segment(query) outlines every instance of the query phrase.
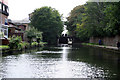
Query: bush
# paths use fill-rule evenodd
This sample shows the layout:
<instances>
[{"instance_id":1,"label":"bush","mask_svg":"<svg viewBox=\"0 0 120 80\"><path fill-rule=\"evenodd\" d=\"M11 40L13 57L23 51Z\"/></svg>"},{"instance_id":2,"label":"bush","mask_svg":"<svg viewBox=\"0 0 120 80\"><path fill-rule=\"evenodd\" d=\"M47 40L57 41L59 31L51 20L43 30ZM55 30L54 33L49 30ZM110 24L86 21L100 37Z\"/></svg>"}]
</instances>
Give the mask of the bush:
<instances>
[{"instance_id":1,"label":"bush","mask_svg":"<svg viewBox=\"0 0 120 80\"><path fill-rule=\"evenodd\" d=\"M8 49L10 47L7 45L0 45L0 49Z\"/></svg>"},{"instance_id":2,"label":"bush","mask_svg":"<svg viewBox=\"0 0 120 80\"><path fill-rule=\"evenodd\" d=\"M47 44L47 42L40 42L40 46L43 46Z\"/></svg>"},{"instance_id":3,"label":"bush","mask_svg":"<svg viewBox=\"0 0 120 80\"><path fill-rule=\"evenodd\" d=\"M18 44L18 48L20 51L23 47L24 49L24 44L22 42Z\"/></svg>"},{"instance_id":4,"label":"bush","mask_svg":"<svg viewBox=\"0 0 120 80\"><path fill-rule=\"evenodd\" d=\"M32 46L35 46L39 44L36 42L32 42Z\"/></svg>"},{"instance_id":5,"label":"bush","mask_svg":"<svg viewBox=\"0 0 120 80\"><path fill-rule=\"evenodd\" d=\"M23 46L20 44L22 42L22 38L19 36L15 37L17 36L12 36L14 37L10 38L9 45L10 49L19 49Z\"/></svg>"},{"instance_id":6,"label":"bush","mask_svg":"<svg viewBox=\"0 0 120 80\"><path fill-rule=\"evenodd\" d=\"M23 42L24 48L28 47L30 44L27 42Z\"/></svg>"},{"instance_id":7,"label":"bush","mask_svg":"<svg viewBox=\"0 0 120 80\"><path fill-rule=\"evenodd\" d=\"M20 50L24 48L27 48L29 45L30 44L26 42L22 42L18 44L18 49Z\"/></svg>"}]
</instances>

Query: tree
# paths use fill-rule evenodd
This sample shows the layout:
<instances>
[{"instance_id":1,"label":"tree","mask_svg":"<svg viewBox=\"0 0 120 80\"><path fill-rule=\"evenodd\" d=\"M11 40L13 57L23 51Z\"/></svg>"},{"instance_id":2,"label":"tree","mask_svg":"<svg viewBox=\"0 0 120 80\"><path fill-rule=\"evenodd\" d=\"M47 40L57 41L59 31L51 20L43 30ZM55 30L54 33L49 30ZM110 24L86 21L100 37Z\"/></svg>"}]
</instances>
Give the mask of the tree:
<instances>
[{"instance_id":1,"label":"tree","mask_svg":"<svg viewBox=\"0 0 120 80\"><path fill-rule=\"evenodd\" d=\"M120 10L119 12L120 6L120 2L111 2L113 3L108 2L104 3L105 2L87 2L87 3L83 5L83 9L82 6L78 6L74 8L71 12L69 18L68 16L68 21L66 22L68 29L69 32L73 35L77 37L79 37L79 39L83 41L87 40L91 37L107 37L105 36L109 37L113 36L120 35Z\"/></svg>"},{"instance_id":2,"label":"tree","mask_svg":"<svg viewBox=\"0 0 120 80\"><path fill-rule=\"evenodd\" d=\"M63 30L63 22L61 21L61 17L58 11L53 8L49 7L41 7L43 8L39 8L34 11L32 16L31 19L31 25L38 29L38 30L43 32L42 36L43 34L43 41L48 43L49 44L55 44L57 41L57 37L60 36Z\"/></svg>"},{"instance_id":3,"label":"tree","mask_svg":"<svg viewBox=\"0 0 120 80\"><path fill-rule=\"evenodd\" d=\"M81 23L85 24L83 26L87 28L88 33L89 37L93 37L91 36L98 37L103 37L107 36L111 37L112 36L119 35L120 33L120 22L119 24L120 20L120 14L119 10L120 6L119 7L120 2L105 3L103 2L88 2L86 6L85 7L85 13L82 19L83 22Z\"/></svg>"},{"instance_id":4,"label":"tree","mask_svg":"<svg viewBox=\"0 0 120 80\"><path fill-rule=\"evenodd\" d=\"M67 28L71 36L72 36L76 39L73 40L78 41L84 41L88 40L87 32L85 28L84 28L80 26L84 24L82 24L82 19L84 15L83 15L85 12L85 6L87 5L78 5L80 6L76 6L70 13L70 16L68 17L66 22L65 23L67 26Z\"/></svg>"},{"instance_id":5,"label":"tree","mask_svg":"<svg viewBox=\"0 0 120 80\"><path fill-rule=\"evenodd\" d=\"M75 36L76 36L76 28L77 24L81 24L82 22L81 23L82 17L84 15L82 15L84 12L84 5L79 5L81 6L77 6L70 12L70 16L67 18L67 22L65 22L65 25L67 25L67 28L70 34L70 35Z\"/></svg>"},{"instance_id":6,"label":"tree","mask_svg":"<svg viewBox=\"0 0 120 80\"><path fill-rule=\"evenodd\" d=\"M38 44L40 41L41 39L42 41L42 32L39 31L33 27L30 28L30 29L26 31L26 35L28 39L29 43L30 41L30 45L31 45L33 38L37 39ZM39 39L39 40L38 41L38 39Z\"/></svg>"},{"instance_id":7,"label":"tree","mask_svg":"<svg viewBox=\"0 0 120 80\"><path fill-rule=\"evenodd\" d=\"M105 15L103 11L104 11L104 6L105 8L104 3L100 2L88 2L86 6L85 7L85 13L82 19L82 20L85 25L82 26L85 26L87 29L89 37L95 36L96 37L101 37L105 35L103 34L104 32L103 28L105 27L105 23L103 22L105 22L104 17Z\"/></svg>"},{"instance_id":8,"label":"tree","mask_svg":"<svg viewBox=\"0 0 120 80\"><path fill-rule=\"evenodd\" d=\"M120 2L115 2L113 3L106 3L106 7L107 6L104 11L104 13L107 15L105 17L107 21L106 24L107 22L105 29L104 29L106 33L107 36L111 36L120 35L120 10L119 12L120 6Z\"/></svg>"}]
</instances>

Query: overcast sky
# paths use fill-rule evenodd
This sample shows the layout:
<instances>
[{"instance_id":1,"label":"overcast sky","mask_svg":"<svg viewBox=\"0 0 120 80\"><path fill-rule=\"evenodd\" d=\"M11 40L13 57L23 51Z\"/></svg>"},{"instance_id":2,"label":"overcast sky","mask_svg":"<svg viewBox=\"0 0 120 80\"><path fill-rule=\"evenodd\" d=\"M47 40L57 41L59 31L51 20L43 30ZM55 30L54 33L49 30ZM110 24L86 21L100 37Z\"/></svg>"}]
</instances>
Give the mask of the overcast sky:
<instances>
[{"instance_id":1,"label":"overcast sky","mask_svg":"<svg viewBox=\"0 0 120 80\"><path fill-rule=\"evenodd\" d=\"M88 0L8 0L9 12L9 19L16 20L21 20L25 18L28 18L28 14L32 12L37 8L39 8L43 6L49 6L53 8L54 8L60 12L60 14L63 14L63 17L67 17L70 11L76 6L80 5L85 4L85 2Z\"/></svg>"}]
</instances>

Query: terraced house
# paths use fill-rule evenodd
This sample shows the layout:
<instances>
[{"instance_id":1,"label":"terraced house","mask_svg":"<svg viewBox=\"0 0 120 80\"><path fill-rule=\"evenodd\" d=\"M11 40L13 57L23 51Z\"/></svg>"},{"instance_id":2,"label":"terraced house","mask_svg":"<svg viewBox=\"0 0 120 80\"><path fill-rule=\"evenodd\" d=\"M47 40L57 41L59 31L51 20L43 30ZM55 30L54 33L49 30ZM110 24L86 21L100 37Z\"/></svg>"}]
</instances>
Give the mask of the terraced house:
<instances>
[{"instance_id":1,"label":"terraced house","mask_svg":"<svg viewBox=\"0 0 120 80\"><path fill-rule=\"evenodd\" d=\"M1 39L3 43L5 39L6 41L8 38L8 18L9 14L8 1L6 0L0 0L0 41Z\"/></svg>"}]
</instances>

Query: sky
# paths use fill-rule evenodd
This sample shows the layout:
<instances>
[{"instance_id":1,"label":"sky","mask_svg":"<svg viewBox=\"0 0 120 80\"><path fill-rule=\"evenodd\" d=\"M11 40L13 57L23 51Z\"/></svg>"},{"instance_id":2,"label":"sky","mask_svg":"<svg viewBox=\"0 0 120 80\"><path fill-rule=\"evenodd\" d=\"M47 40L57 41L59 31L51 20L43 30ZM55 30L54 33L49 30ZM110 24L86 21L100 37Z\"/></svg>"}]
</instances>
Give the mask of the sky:
<instances>
[{"instance_id":1,"label":"sky","mask_svg":"<svg viewBox=\"0 0 120 80\"><path fill-rule=\"evenodd\" d=\"M32 13L35 9L45 6L49 6L53 8L54 8L59 11L60 14L63 14L64 19L68 16L71 10L75 7L79 5L85 4L87 0L8 0L9 12L9 17L7 18L14 20L21 20L27 18L28 18L28 14Z\"/></svg>"}]
</instances>

